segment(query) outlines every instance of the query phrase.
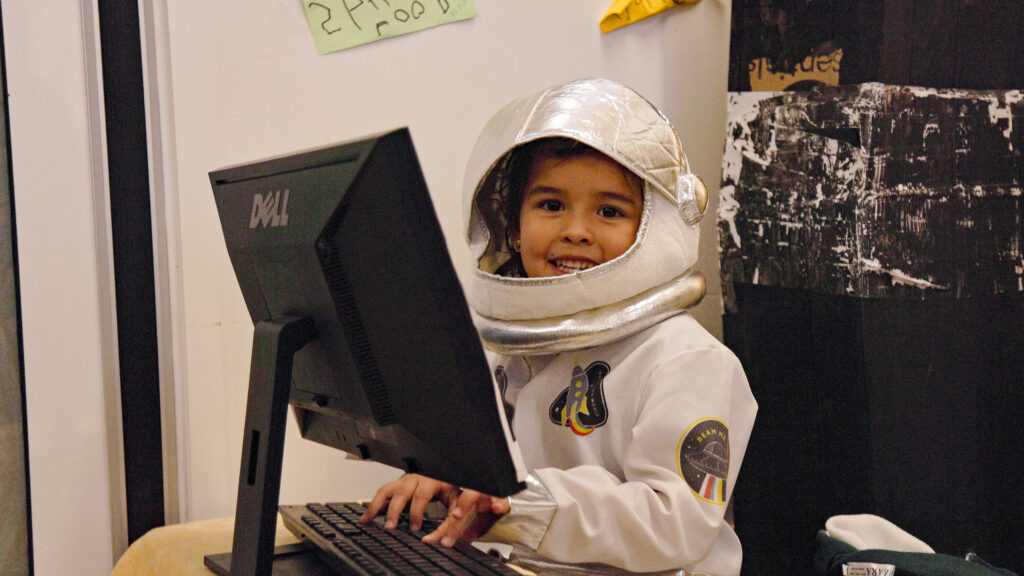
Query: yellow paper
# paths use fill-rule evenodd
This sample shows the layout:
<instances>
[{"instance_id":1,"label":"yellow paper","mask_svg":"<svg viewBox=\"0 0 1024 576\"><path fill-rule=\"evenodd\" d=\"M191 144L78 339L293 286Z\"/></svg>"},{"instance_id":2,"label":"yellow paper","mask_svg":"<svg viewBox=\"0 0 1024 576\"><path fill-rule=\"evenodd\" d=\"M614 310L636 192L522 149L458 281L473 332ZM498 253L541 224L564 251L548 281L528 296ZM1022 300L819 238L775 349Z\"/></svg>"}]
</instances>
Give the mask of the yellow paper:
<instances>
[{"instance_id":1,"label":"yellow paper","mask_svg":"<svg viewBox=\"0 0 1024 576\"><path fill-rule=\"evenodd\" d=\"M324 54L391 37L401 35L452 22L476 17L474 0L302 0L310 29L318 52Z\"/></svg>"},{"instance_id":2,"label":"yellow paper","mask_svg":"<svg viewBox=\"0 0 1024 576\"><path fill-rule=\"evenodd\" d=\"M605 33L620 28L637 21L659 13L676 6L687 4L695 4L701 0L616 0L614 2L600 22L600 29Z\"/></svg>"}]
</instances>

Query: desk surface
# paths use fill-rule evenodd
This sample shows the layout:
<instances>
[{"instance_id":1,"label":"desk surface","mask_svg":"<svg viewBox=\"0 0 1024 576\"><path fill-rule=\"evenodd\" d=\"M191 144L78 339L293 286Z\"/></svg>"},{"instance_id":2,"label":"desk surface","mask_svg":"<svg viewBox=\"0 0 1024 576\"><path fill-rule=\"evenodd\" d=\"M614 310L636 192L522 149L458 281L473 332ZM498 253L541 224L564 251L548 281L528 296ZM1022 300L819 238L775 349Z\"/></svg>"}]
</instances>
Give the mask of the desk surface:
<instances>
[{"instance_id":1,"label":"desk surface","mask_svg":"<svg viewBox=\"0 0 1024 576\"><path fill-rule=\"evenodd\" d=\"M235 518L222 518L167 526L153 529L133 543L115 565L110 576L212 576L212 572L204 565L204 556L231 552ZM278 516L275 545L280 546L297 543L298 539L288 531Z\"/></svg>"}]
</instances>

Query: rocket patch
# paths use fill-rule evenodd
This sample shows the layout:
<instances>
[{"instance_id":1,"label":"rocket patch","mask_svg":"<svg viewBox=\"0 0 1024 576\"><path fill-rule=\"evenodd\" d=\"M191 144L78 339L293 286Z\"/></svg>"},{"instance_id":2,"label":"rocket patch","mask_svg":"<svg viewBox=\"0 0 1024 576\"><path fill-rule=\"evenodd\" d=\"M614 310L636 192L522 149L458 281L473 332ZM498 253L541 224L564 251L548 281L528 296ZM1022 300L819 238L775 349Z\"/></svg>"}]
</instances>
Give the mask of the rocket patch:
<instances>
[{"instance_id":1,"label":"rocket patch","mask_svg":"<svg viewBox=\"0 0 1024 576\"><path fill-rule=\"evenodd\" d=\"M570 385L562 391L549 408L549 416L552 422L560 426L569 427L576 435L585 436L606 423L608 414L603 391L603 380L610 371L609 365L601 361L590 364L584 371L577 362L573 369Z\"/></svg>"},{"instance_id":2,"label":"rocket patch","mask_svg":"<svg viewBox=\"0 0 1024 576\"><path fill-rule=\"evenodd\" d=\"M730 456L728 427L722 421L715 418L703 418L692 423L681 438L677 448L677 465L678 471L698 498L713 504L725 505L726 501L726 493Z\"/></svg>"},{"instance_id":3,"label":"rocket patch","mask_svg":"<svg viewBox=\"0 0 1024 576\"><path fill-rule=\"evenodd\" d=\"M513 420L515 411L514 407L511 403L507 401L506 397L508 386L508 377L504 366L499 365L495 368L494 375L496 381L498 385L503 407L505 411L508 423L511 424Z\"/></svg>"}]
</instances>

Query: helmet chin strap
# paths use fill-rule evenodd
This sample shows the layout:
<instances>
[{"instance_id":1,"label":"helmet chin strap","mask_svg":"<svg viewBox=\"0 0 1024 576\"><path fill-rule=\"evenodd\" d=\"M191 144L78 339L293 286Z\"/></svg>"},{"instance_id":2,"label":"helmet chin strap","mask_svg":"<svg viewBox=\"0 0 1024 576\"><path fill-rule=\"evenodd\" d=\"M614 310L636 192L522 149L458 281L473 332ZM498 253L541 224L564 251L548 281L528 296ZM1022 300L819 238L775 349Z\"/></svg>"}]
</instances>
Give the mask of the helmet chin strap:
<instances>
[{"instance_id":1,"label":"helmet chin strap","mask_svg":"<svg viewBox=\"0 0 1024 576\"><path fill-rule=\"evenodd\" d=\"M706 294L706 281L701 273L691 270L665 284L655 287L623 301L565 316L532 320L500 320L477 315L475 321L486 349L500 354L526 356L559 353L602 345L637 333L698 304Z\"/></svg>"}]
</instances>

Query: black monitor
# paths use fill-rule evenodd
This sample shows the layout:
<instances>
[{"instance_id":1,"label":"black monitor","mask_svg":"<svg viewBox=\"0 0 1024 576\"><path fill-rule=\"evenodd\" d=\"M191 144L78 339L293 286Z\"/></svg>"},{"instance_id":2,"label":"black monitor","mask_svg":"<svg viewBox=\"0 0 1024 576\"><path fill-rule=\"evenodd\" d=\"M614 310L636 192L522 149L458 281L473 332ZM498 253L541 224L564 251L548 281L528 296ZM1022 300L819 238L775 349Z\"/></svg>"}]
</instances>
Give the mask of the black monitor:
<instances>
[{"instance_id":1,"label":"black monitor","mask_svg":"<svg viewBox=\"0 0 1024 576\"><path fill-rule=\"evenodd\" d=\"M358 140L218 170L209 174L229 255L255 329L232 558L232 574L269 574L278 501L287 405L292 407L302 436L360 457L502 497L520 491L525 476L465 298L455 272L407 128Z\"/></svg>"}]
</instances>

